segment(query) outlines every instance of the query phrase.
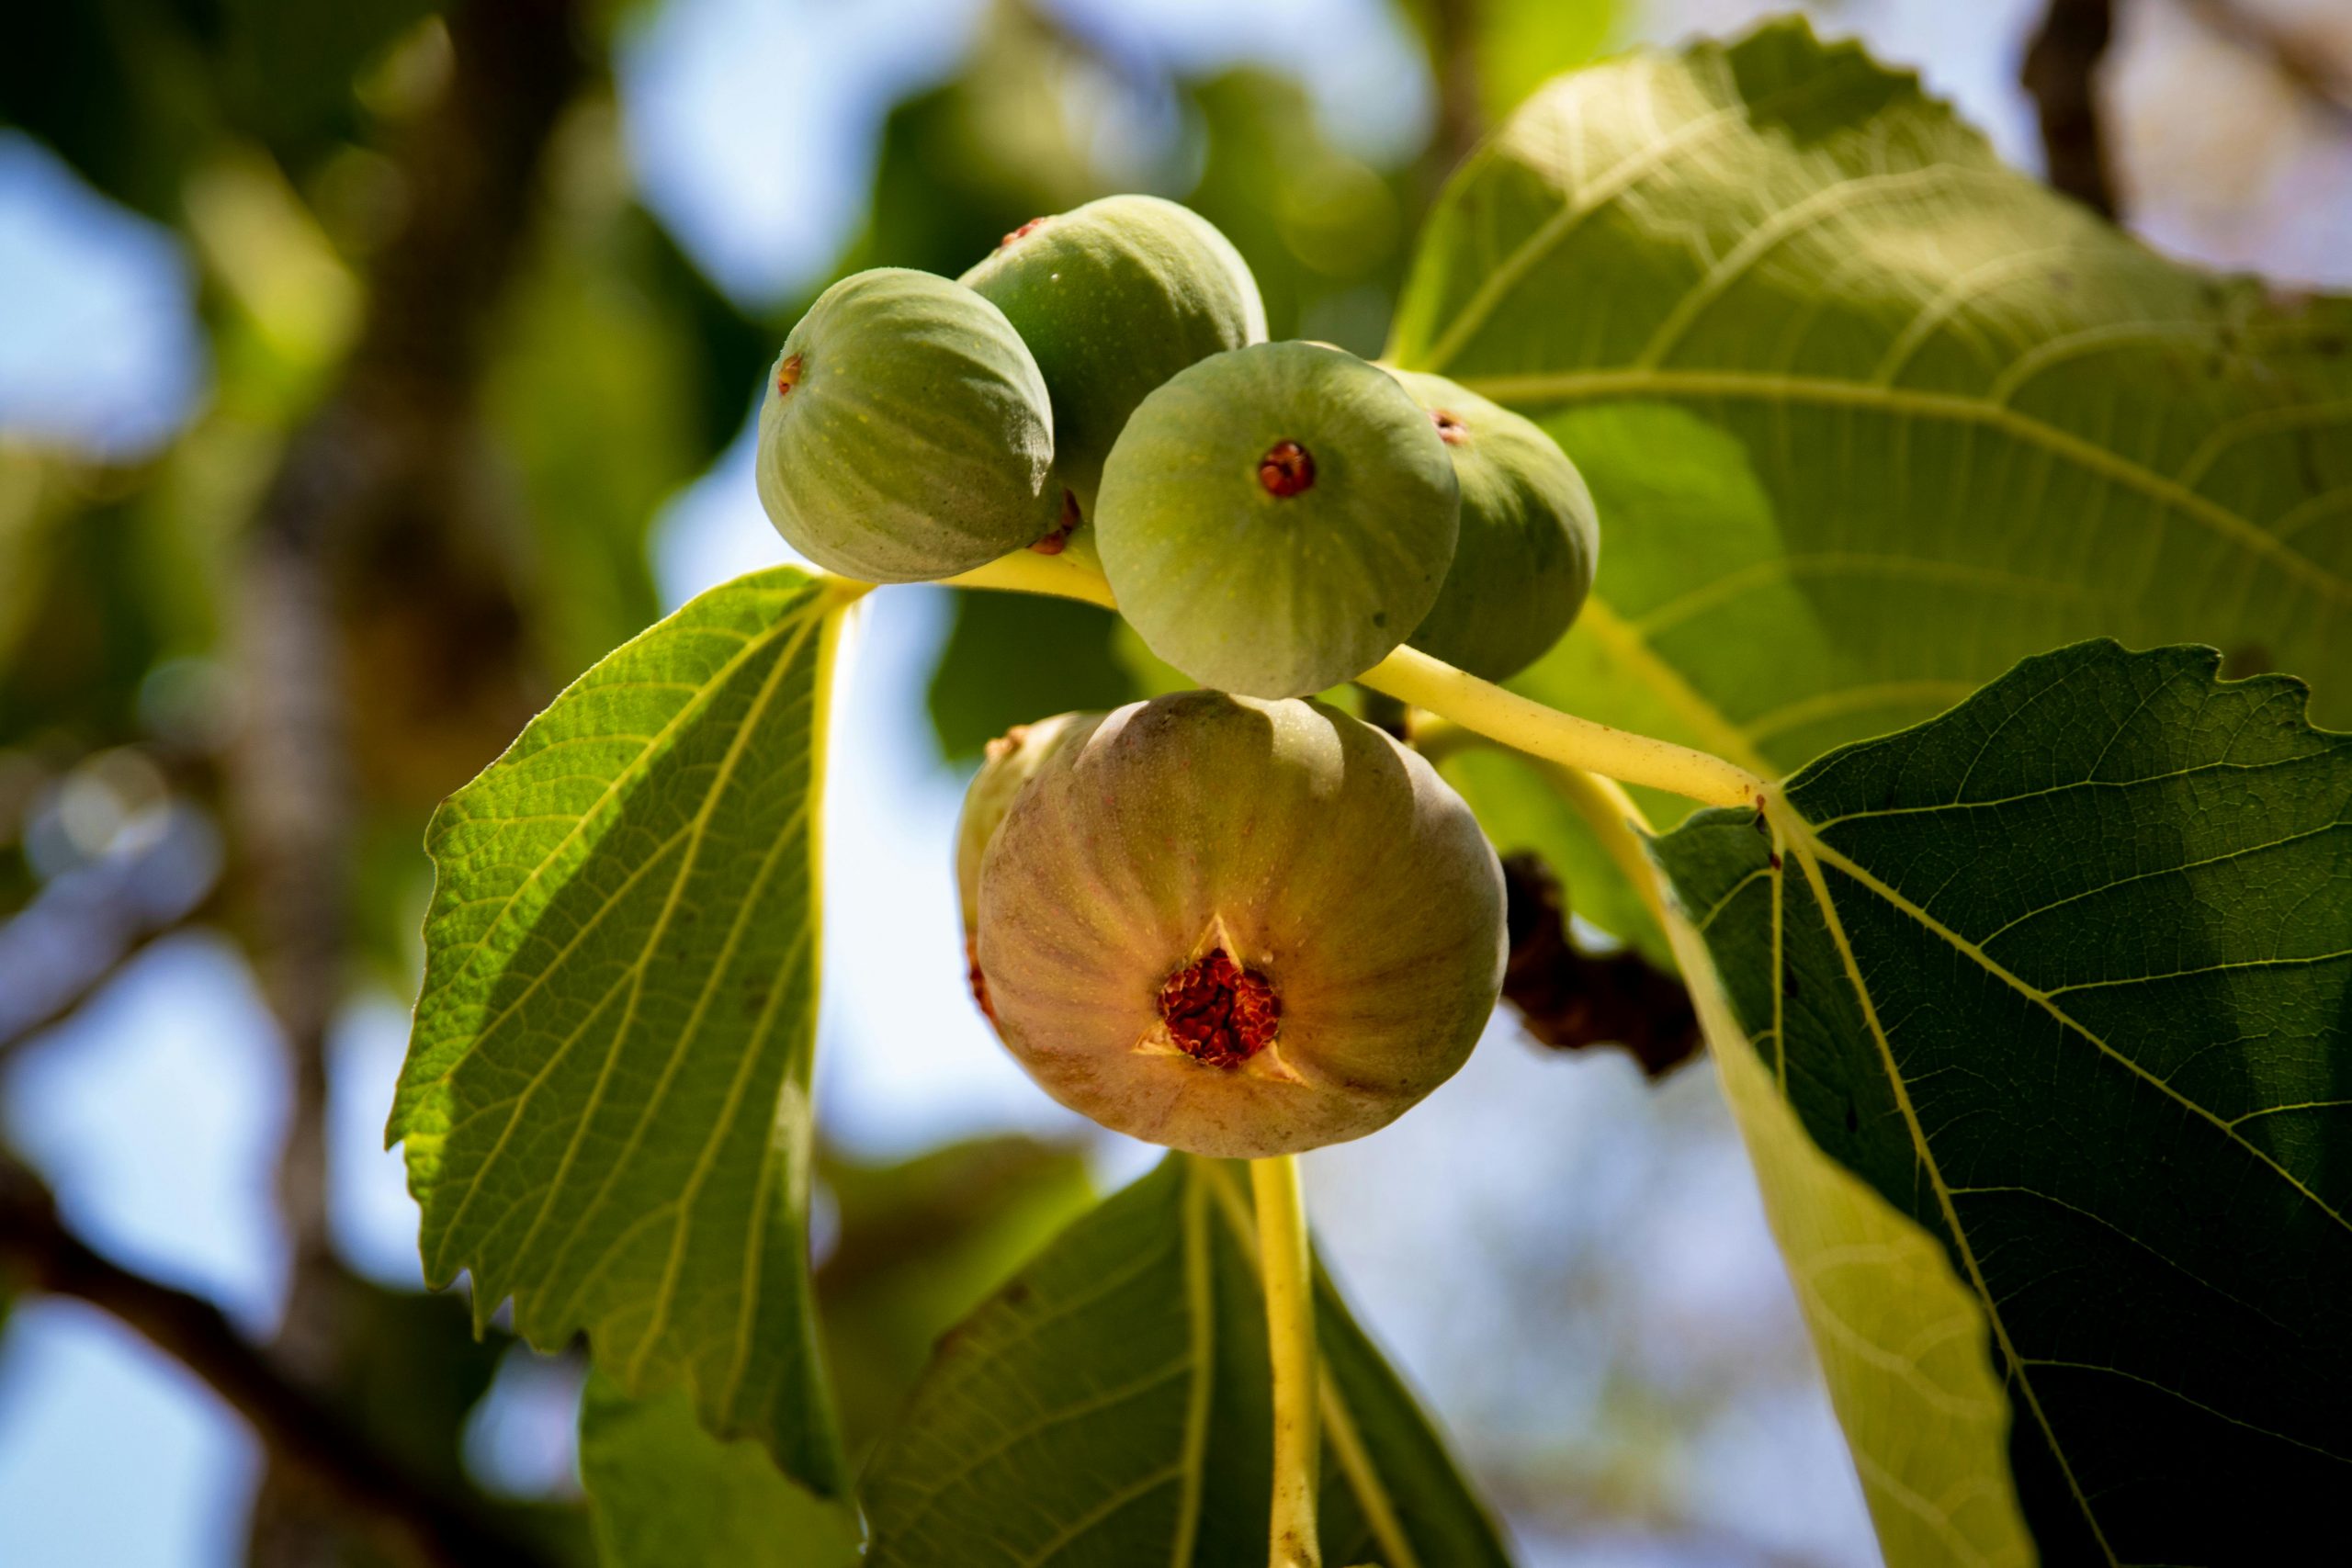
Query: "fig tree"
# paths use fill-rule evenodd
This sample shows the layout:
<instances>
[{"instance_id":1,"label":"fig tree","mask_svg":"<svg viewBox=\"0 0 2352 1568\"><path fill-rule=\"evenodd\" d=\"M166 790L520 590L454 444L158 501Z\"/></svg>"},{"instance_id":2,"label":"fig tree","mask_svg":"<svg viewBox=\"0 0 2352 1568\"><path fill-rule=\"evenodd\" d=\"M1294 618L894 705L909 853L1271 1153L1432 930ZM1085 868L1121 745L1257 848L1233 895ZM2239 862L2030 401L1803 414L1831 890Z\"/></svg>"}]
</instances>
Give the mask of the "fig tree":
<instances>
[{"instance_id":1,"label":"fig tree","mask_svg":"<svg viewBox=\"0 0 2352 1568\"><path fill-rule=\"evenodd\" d=\"M1266 321L1257 285L1238 251L1216 227L1181 205L1150 196L1123 195L1101 198L1066 213L1035 220L1007 235L997 250L964 275L962 281L998 306L1026 342L1043 374L1054 413L1058 477L1089 517L1095 507L1103 462L1121 430L1142 399L1175 373L1207 355L1263 340Z\"/></svg>"},{"instance_id":2,"label":"fig tree","mask_svg":"<svg viewBox=\"0 0 2352 1568\"><path fill-rule=\"evenodd\" d=\"M1320 704L1188 692L1071 721L1018 791L982 857L977 962L1001 1039L1035 1078L1060 1102L1130 1135L1204 1155L1245 1158L1295 1152L1360 1136L1388 1123L1453 1074L1467 1057L1497 1000L1506 949L1500 867L1467 807L1424 761L1375 728Z\"/></svg>"},{"instance_id":3,"label":"fig tree","mask_svg":"<svg viewBox=\"0 0 2352 1568\"><path fill-rule=\"evenodd\" d=\"M773 524L794 548L826 570L876 582L926 581L970 570L1055 532L1063 497L1049 477L1055 451L1050 403L1037 367L1016 332L993 304L950 280L900 267L856 273L827 288L788 334L770 377L760 417L756 472L759 495Z\"/></svg>"},{"instance_id":4,"label":"fig tree","mask_svg":"<svg viewBox=\"0 0 2352 1568\"><path fill-rule=\"evenodd\" d=\"M1532 664L1564 636L1585 603L1597 566L1600 536L1592 498L1574 463L1538 425L1441 376L1400 371L1393 374L1428 412L1452 459L1460 491L1460 529L1452 565L1435 604L1408 639L1414 647L1489 681L1500 681Z\"/></svg>"},{"instance_id":5,"label":"fig tree","mask_svg":"<svg viewBox=\"0 0 2352 1568\"><path fill-rule=\"evenodd\" d=\"M1430 418L1388 374L1344 352L1299 342L1254 345L1209 357L1180 373L1145 400L1122 433L1106 467L1095 523L1100 561L1123 613L1155 654L1202 684L1264 698L1301 696L1354 678L1396 648L1433 606L1456 546L1458 500L1453 466Z\"/></svg>"}]
</instances>

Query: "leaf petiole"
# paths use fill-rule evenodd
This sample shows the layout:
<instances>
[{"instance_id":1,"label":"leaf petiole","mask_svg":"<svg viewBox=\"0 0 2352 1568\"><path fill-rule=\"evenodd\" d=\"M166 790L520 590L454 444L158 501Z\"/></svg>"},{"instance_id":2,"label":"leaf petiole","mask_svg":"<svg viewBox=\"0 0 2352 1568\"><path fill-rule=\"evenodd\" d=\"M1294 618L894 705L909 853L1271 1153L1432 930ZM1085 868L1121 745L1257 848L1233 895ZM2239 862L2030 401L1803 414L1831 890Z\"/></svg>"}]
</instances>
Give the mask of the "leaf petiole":
<instances>
[{"instance_id":1,"label":"leaf petiole","mask_svg":"<svg viewBox=\"0 0 2352 1568\"><path fill-rule=\"evenodd\" d=\"M1317 1368L1309 1251L1296 1157L1288 1155L1250 1161L1272 1376L1272 1484L1269 1568L1320 1568L1317 1514L1319 1442Z\"/></svg>"}]
</instances>

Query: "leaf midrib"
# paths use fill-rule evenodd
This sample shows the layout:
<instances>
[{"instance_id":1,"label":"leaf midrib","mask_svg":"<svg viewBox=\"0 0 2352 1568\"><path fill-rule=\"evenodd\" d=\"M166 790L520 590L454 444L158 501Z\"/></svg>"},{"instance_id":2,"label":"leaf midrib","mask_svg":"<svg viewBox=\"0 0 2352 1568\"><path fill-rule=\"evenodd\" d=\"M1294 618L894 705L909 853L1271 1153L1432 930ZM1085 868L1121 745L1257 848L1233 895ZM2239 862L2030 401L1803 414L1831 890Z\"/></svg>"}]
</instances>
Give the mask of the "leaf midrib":
<instances>
[{"instance_id":1,"label":"leaf midrib","mask_svg":"<svg viewBox=\"0 0 2352 1568\"><path fill-rule=\"evenodd\" d=\"M2110 1568L2119 1562L2043 1408L2024 1363L2011 1339L1996 1297L1988 1287L1948 1184L1910 1099L1908 1084L1894 1061L1892 1045L1821 872L1817 852L1821 848L1802 819L1777 796L1767 805L1778 837L1794 855L1811 887L1849 984L1860 1008L1920 1166L1926 1175L1990 1327L2084 1520ZM1775 976L1774 989L1781 989L1781 976ZM1774 872L1776 885L1785 874Z\"/></svg>"},{"instance_id":2,"label":"leaf midrib","mask_svg":"<svg viewBox=\"0 0 2352 1568\"><path fill-rule=\"evenodd\" d=\"M647 963L662 938L696 860L713 807L723 791L782 674L800 643L821 623L821 615L805 619L790 616L751 642L706 684L704 689L662 733L667 735L746 665L756 651L764 649L788 628L794 633L794 640L777 658L755 698L753 707L730 740L719 769L684 833L687 847L651 933L625 976L631 993L613 1036L615 1043L606 1058L541 1204L514 1255L524 1256L561 1190L587 1127L598 1109L610 1069L633 1022ZM489 1176L504 1152L515 1128L521 1124L528 1102L603 1008L603 1000L516 1098L499 1137L469 1179L458 1210L441 1229L442 1245L435 1248L436 1262L445 1260L449 1247L456 1245L462 1258L469 1252L462 1239L462 1224L475 1196L486 1189ZM551 964L532 977L532 987L557 971L560 964ZM599 798L595 810L616 797L616 787ZM473 1055L470 1051L444 1076L448 1078ZM600 920L616 900L607 900L595 918ZM513 1015L516 1003L501 1011L500 1021ZM650 746L631 765L653 754ZM485 1307L477 1294L476 1310L479 1315ZM476 1035L477 1043L489 1033L487 1028ZM620 981L603 998L608 1000Z\"/></svg>"},{"instance_id":3,"label":"leaf midrib","mask_svg":"<svg viewBox=\"0 0 2352 1568\"><path fill-rule=\"evenodd\" d=\"M1396 1506L1377 1469L1365 1456L1366 1463L1341 1465L1386 1562L1384 1568L1420 1568L1418 1553L1403 1529ZM1254 1214L1226 1170L1193 1160L1193 1168L1210 1187L1254 1275L1263 1283ZM1337 1414L1348 1433L1357 1433L1352 1412L1336 1380L1329 1376L1328 1359L1318 1356L1323 1367L1318 1376L1318 1402Z\"/></svg>"}]
</instances>

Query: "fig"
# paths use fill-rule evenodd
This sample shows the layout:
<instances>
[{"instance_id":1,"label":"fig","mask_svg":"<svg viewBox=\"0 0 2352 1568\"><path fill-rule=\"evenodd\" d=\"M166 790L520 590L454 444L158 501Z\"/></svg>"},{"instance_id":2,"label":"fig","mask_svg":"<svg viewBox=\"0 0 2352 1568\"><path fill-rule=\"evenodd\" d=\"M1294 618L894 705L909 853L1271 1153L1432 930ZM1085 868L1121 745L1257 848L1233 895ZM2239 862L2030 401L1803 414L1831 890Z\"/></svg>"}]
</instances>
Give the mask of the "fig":
<instances>
[{"instance_id":1,"label":"fig","mask_svg":"<svg viewBox=\"0 0 2352 1568\"><path fill-rule=\"evenodd\" d=\"M1589 491L1573 461L1537 424L1440 376L1399 371L1392 373L1430 416L1451 457L1460 492L1459 535L1451 568L1431 611L1408 639L1414 647L1488 681L1501 681L1533 663L1566 634L1587 599L1600 550L1597 515Z\"/></svg>"},{"instance_id":2,"label":"fig","mask_svg":"<svg viewBox=\"0 0 2352 1568\"><path fill-rule=\"evenodd\" d=\"M1054 532L1063 498L1050 476L1055 446L1049 400L1036 365L1011 323L986 299L944 278L903 268L877 268L846 277L825 290L789 333L769 379L759 423L756 470L759 495L773 524L793 547L826 570L877 583L933 580L976 568Z\"/></svg>"},{"instance_id":3,"label":"fig","mask_svg":"<svg viewBox=\"0 0 2352 1568\"><path fill-rule=\"evenodd\" d=\"M977 959L979 878L983 854L1020 790L1071 730L1103 716L1099 713L1069 713L1016 727L987 744L982 763L967 789L958 825L956 855L956 872L971 989L982 1011L994 1018Z\"/></svg>"},{"instance_id":4,"label":"fig","mask_svg":"<svg viewBox=\"0 0 2352 1568\"><path fill-rule=\"evenodd\" d=\"M1073 720L1018 791L982 856L977 956L1001 1039L1049 1095L1105 1125L1148 1141L1216 1157L1253 1157L1296 1152L1363 1135L1390 1122L1461 1067L1497 1002L1505 956L1504 895L1500 866L1466 806L1424 761L1374 728L1320 703L1186 692Z\"/></svg>"},{"instance_id":5,"label":"fig","mask_svg":"<svg viewBox=\"0 0 2352 1568\"><path fill-rule=\"evenodd\" d=\"M1150 196L1123 195L1099 199L1063 214L1035 220L1006 236L999 248L960 280L999 307L1025 341L1040 367L1053 407L1058 476L1087 516L1094 510L1103 463L1119 433L1143 398L1175 373L1207 355L1265 339L1265 317L1256 283L1238 251L1216 227L1181 205Z\"/></svg>"},{"instance_id":6,"label":"fig","mask_svg":"<svg viewBox=\"0 0 2352 1568\"><path fill-rule=\"evenodd\" d=\"M1458 503L1454 470L1432 421L1388 374L1344 352L1298 342L1229 350L1184 369L1146 398L1122 433L1106 465L1095 523L1098 557L1123 613L1154 654L1205 686L1269 699L1305 695L1354 678L1397 647L1434 605L1455 548Z\"/></svg>"}]
</instances>

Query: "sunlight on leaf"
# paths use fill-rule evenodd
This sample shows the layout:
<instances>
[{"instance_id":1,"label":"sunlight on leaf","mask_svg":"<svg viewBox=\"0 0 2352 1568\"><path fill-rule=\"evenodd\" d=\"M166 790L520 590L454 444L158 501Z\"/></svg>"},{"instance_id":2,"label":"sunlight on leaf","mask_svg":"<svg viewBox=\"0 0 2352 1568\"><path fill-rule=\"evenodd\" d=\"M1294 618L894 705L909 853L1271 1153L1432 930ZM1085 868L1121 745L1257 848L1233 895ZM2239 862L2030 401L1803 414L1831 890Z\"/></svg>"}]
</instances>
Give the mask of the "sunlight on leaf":
<instances>
[{"instance_id":1,"label":"sunlight on leaf","mask_svg":"<svg viewBox=\"0 0 2352 1568\"><path fill-rule=\"evenodd\" d=\"M1398 364L1443 372L1544 422L1580 466L1599 502L1604 541L1595 594L1568 639L1513 685L1556 706L1700 746L1768 773L1944 711L2021 658L2095 634L2143 645L2196 639L2227 650L2234 673L2280 669L2308 677L2322 720L2352 716L2352 306L2340 299L2286 296L2173 263L2014 169L1913 80L1791 21L1733 43L1638 52L1564 78L1534 97L1456 177L1430 219L1390 344Z\"/></svg>"},{"instance_id":2,"label":"sunlight on leaf","mask_svg":"<svg viewBox=\"0 0 2352 1568\"><path fill-rule=\"evenodd\" d=\"M389 1137L405 1142L428 1280L437 1285L470 1269L478 1318L512 1294L517 1330L549 1351L584 1328L598 1366L636 1394L684 1377L715 1431L761 1437L793 1474L827 1493L842 1484L840 1454L815 1348L808 1266L808 1086L817 997L818 799L840 590L791 569L773 569L709 592L597 664L530 726L503 758L442 807L427 835L439 877L426 927L427 969Z\"/></svg>"},{"instance_id":3,"label":"sunlight on leaf","mask_svg":"<svg viewBox=\"0 0 2352 1568\"><path fill-rule=\"evenodd\" d=\"M876 1568L1152 1562L1206 1568L1265 1559L1271 1466L1267 1349L1247 1180L1237 1168L1174 1155L1072 1226L945 1340L895 1432L885 1438L865 1477ZM1325 1280L1318 1280L1317 1331L1325 1361L1322 1527L1327 1561L1401 1568L1499 1568L1509 1561L1494 1527L1412 1400Z\"/></svg>"}]
</instances>

